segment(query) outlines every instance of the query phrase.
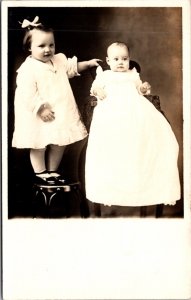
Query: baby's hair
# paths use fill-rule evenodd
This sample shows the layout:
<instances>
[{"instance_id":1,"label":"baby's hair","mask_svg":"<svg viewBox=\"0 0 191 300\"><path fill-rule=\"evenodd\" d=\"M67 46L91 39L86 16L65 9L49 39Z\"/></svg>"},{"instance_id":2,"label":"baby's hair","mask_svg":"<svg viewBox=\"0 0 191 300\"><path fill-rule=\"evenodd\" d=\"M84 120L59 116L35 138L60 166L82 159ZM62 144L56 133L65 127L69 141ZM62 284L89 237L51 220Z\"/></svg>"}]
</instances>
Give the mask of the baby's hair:
<instances>
[{"instance_id":1,"label":"baby's hair","mask_svg":"<svg viewBox=\"0 0 191 300\"><path fill-rule=\"evenodd\" d=\"M31 26L27 28L23 39L23 47L25 51L29 51L29 50L31 46L32 36L35 31L39 31L48 32L46 33L52 32L53 34L53 29L49 27L47 27L41 24L41 25L33 27Z\"/></svg>"},{"instance_id":2,"label":"baby's hair","mask_svg":"<svg viewBox=\"0 0 191 300\"><path fill-rule=\"evenodd\" d=\"M125 42L117 41L115 42L114 42L108 46L107 50L107 54L108 56L108 52L110 48L111 47L116 46L123 47L127 48L129 54L130 51L128 46Z\"/></svg>"}]
</instances>

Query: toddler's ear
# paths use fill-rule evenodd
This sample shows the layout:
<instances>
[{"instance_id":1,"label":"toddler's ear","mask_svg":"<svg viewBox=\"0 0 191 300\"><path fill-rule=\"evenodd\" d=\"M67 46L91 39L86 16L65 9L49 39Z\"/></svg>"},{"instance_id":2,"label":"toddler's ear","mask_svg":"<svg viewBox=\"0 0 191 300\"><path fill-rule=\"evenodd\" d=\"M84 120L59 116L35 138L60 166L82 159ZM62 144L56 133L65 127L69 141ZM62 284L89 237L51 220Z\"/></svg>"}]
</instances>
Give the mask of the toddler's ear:
<instances>
[{"instance_id":1,"label":"toddler's ear","mask_svg":"<svg viewBox=\"0 0 191 300\"><path fill-rule=\"evenodd\" d=\"M96 73L97 75L102 73L103 71L102 67L99 65L96 70Z\"/></svg>"}]
</instances>

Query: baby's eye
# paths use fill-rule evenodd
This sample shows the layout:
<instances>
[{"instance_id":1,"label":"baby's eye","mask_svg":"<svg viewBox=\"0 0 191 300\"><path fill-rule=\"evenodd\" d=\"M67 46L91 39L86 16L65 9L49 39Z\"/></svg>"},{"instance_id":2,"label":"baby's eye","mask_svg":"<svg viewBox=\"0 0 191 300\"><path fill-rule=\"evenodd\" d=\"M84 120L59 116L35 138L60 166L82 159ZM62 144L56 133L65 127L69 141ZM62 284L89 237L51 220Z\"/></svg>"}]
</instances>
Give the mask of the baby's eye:
<instances>
[{"instance_id":1,"label":"baby's eye","mask_svg":"<svg viewBox=\"0 0 191 300\"><path fill-rule=\"evenodd\" d=\"M50 44L50 47L54 47L54 44Z\"/></svg>"},{"instance_id":2,"label":"baby's eye","mask_svg":"<svg viewBox=\"0 0 191 300\"><path fill-rule=\"evenodd\" d=\"M128 57L126 57L125 56L124 61L127 61L128 59Z\"/></svg>"},{"instance_id":3,"label":"baby's eye","mask_svg":"<svg viewBox=\"0 0 191 300\"><path fill-rule=\"evenodd\" d=\"M115 61L118 61L118 58L114 58Z\"/></svg>"},{"instance_id":4,"label":"baby's eye","mask_svg":"<svg viewBox=\"0 0 191 300\"><path fill-rule=\"evenodd\" d=\"M45 46L46 45L42 44L38 46L41 48L44 48Z\"/></svg>"}]
</instances>

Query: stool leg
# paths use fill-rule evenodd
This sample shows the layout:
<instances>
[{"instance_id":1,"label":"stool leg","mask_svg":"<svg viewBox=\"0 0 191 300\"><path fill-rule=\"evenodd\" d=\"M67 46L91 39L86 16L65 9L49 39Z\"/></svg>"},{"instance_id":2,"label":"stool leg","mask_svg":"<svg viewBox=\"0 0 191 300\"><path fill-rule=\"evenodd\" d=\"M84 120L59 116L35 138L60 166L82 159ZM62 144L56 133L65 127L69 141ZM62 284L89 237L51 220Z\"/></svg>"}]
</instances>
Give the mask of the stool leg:
<instances>
[{"instance_id":1,"label":"stool leg","mask_svg":"<svg viewBox=\"0 0 191 300\"><path fill-rule=\"evenodd\" d=\"M38 214L42 217L47 217L49 213L47 203L47 197L43 191L41 189L33 187L33 194L32 207L33 213L32 211L33 218L36 218ZM38 210L38 213L37 212Z\"/></svg>"},{"instance_id":2,"label":"stool leg","mask_svg":"<svg viewBox=\"0 0 191 300\"><path fill-rule=\"evenodd\" d=\"M64 195L65 205L64 203L65 209L65 216L66 218L70 218L71 216L70 204L71 198L71 191L69 192L65 192Z\"/></svg>"},{"instance_id":3,"label":"stool leg","mask_svg":"<svg viewBox=\"0 0 191 300\"><path fill-rule=\"evenodd\" d=\"M37 203L36 199L37 195L37 192L34 187L32 190L32 214L33 218L36 218L37 214Z\"/></svg>"},{"instance_id":4,"label":"stool leg","mask_svg":"<svg viewBox=\"0 0 191 300\"><path fill-rule=\"evenodd\" d=\"M70 216L70 208L69 204L71 199L71 192L69 191L65 191L65 189L63 188L55 188L49 196L49 203L48 207L49 211L49 218L53 218L64 217L69 218Z\"/></svg>"}]
</instances>

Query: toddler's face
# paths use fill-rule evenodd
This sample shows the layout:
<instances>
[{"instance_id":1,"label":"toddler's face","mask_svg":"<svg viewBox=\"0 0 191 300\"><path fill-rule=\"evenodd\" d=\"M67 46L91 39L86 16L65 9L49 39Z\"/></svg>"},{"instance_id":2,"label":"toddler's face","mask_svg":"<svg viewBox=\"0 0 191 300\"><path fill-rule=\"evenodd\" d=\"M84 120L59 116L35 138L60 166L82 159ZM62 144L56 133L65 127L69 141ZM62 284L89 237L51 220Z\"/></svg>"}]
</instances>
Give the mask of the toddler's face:
<instances>
[{"instance_id":1,"label":"toddler's face","mask_svg":"<svg viewBox=\"0 0 191 300\"><path fill-rule=\"evenodd\" d=\"M43 62L47 62L50 61L53 56L55 52L55 45L54 36L52 32L46 32L37 30L35 31L34 31L32 35L31 46L30 50L31 52L32 57Z\"/></svg>"},{"instance_id":2,"label":"toddler's face","mask_svg":"<svg viewBox=\"0 0 191 300\"><path fill-rule=\"evenodd\" d=\"M113 46L109 49L108 50L108 56L106 59L107 62L110 67L111 70L115 72L124 72L128 71L129 67L129 55L128 50L126 47L122 46Z\"/></svg>"}]
</instances>

